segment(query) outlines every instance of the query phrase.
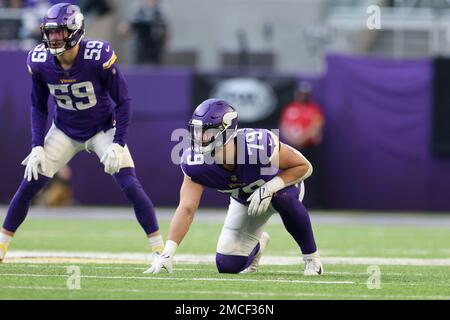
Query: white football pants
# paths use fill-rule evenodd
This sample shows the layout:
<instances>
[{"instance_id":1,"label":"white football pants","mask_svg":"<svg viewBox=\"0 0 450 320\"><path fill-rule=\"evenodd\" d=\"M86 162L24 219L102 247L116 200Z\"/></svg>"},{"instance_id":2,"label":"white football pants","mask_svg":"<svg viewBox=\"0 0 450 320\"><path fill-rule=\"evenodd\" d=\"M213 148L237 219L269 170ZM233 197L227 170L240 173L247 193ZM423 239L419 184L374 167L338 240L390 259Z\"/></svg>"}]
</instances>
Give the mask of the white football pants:
<instances>
[{"instance_id":1,"label":"white football pants","mask_svg":"<svg viewBox=\"0 0 450 320\"><path fill-rule=\"evenodd\" d=\"M80 142L70 138L53 124L52 125L45 138L44 145L44 149L46 157L46 172L42 173L39 169L39 173L50 178L51 178L79 152L84 150L88 152L94 151L100 160L107 149L113 142L115 131L115 127L105 132L101 131L90 139L84 142ZM125 146L121 166L121 168L130 167L134 167L134 163L128 148L125 144Z\"/></svg>"},{"instance_id":2,"label":"white football pants","mask_svg":"<svg viewBox=\"0 0 450 320\"><path fill-rule=\"evenodd\" d=\"M247 212L249 207L240 203L231 197L230 198L230 203L227 214L218 242L216 252L222 254L227 255L248 256L256 246L260 239L265 225L271 216L277 212L271 204L267 210L267 211L258 216L249 216ZM304 184L302 180L299 198L302 202L304 195Z\"/></svg>"}]
</instances>

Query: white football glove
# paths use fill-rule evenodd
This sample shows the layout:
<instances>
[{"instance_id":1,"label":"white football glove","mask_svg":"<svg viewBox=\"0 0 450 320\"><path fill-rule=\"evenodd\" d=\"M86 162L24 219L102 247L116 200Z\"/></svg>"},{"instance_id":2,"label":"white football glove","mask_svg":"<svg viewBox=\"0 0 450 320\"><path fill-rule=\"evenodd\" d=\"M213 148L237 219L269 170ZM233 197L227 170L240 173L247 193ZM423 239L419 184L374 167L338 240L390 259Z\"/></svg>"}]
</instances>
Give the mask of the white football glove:
<instances>
[{"instance_id":1,"label":"white football glove","mask_svg":"<svg viewBox=\"0 0 450 320\"><path fill-rule=\"evenodd\" d=\"M263 213L267 210L272 200L273 194L269 189L265 183L264 185L254 191L246 201L250 202L248 209L248 215L253 216L258 216Z\"/></svg>"},{"instance_id":2,"label":"white football glove","mask_svg":"<svg viewBox=\"0 0 450 320\"><path fill-rule=\"evenodd\" d=\"M248 215L253 216L258 216L267 211L272 199L273 195L280 190L287 186L280 177L276 176L271 180L266 183L254 191L247 200L247 202L250 202L248 209Z\"/></svg>"},{"instance_id":3,"label":"white football glove","mask_svg":"<svg viewBox=\"0 0 450 320\"><path fill-rule=\"evenodd\" d=\"M22 161L21 165L26 165L24 176L29 183L33 179L38 181L38 173L46 173L46 158L44 148L41 146L37 146L32 149L30 154ZM40 166L40 171L39 169Z\"/></svg>"},{"instance_id":4,"label":"white football glove","mask_svg":"<svg viewBox=\"0 0 450 320\"><path fill-rule=\"evenodd\" d=\"M173 255L169 255L162 253L164 254L158 255L157 255L150 268L145 271L144 273L148 273L155 274L160 273L160 272L162 268L166 269L168 273L172 273L173 271Z\"/></svg>"},{"instance_id":5,"label":"white football glove","mask_svg":"<svg viewBox=\"0 0 450 320\"><path fill-rule=\"evenodd\" d=\"M116 143L112 143L108 148L100 160L100 162L104 164L104 171L107 173L113 175L111 174L117 173L120 169L123 155L124 151L124 147Z\"/></svg>"}]
</instances>

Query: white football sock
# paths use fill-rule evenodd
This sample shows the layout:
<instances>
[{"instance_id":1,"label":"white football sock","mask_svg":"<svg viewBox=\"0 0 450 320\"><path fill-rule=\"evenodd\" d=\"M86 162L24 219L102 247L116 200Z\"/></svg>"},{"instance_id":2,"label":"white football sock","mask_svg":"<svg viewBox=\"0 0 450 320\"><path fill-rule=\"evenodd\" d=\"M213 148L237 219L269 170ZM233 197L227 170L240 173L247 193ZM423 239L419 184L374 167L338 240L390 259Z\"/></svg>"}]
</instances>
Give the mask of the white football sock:
<instances>
[{"instance_id":1,"label":"white football sock","mask_svg":"<svg viewBox=\"0 0 450 320\"><path fill-rule=\"evenodd\" d=\"M164 249L164 243L161 235L156 235L158 236L153 236L148 238L152 249L152 252L157 252L155 251L162 252Z\"/></svg>"},{"instance_id":2,"label":"white football sock","mask_svg":"<svg viewBox=\"0 0 450 320\"><path fill-rule=\"evenodd\" d=\"M7 246L9 246L10 240L11 242L12 237L8 235L1 232L0 233L0 243L2 243L6 245Z\"/></svg>"},{"instance_id":3,"label":"white football sock","mask_svg":"<svg viewBox=\"0 0 450 320\"><path fill-rule=\"evenodd\" d=\"M313 252L315 253L307 254L303 254L303 257L306 258L320 258L320 256L318 252L318 251Z\"/></svg>"}]
</instances>

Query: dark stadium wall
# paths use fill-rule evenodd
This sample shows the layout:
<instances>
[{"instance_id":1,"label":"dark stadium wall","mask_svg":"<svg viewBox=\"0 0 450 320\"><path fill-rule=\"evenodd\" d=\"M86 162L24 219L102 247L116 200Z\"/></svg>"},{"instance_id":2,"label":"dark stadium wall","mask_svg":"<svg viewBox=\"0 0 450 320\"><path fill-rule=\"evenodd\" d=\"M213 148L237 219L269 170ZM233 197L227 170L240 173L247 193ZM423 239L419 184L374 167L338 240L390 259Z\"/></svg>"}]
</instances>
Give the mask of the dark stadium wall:
<instances>
[{"instance_id":1,"label":"dark stadium wall","mask_svg":"<svg viewBox=\"0 0 450 320\"><path fill-rule=\"evenodd\" d=\"M434 82L433 89L433 99L432 130L432 150L434 155L450 159L450 78L450 58L446 57L440 57L435 59L433 65Z\"/></svg>"},{"instance_id":2,"label":"dark stadium wall","mask_svg":"<svg viewBox=\"0 0 450 320\"><path fill-rule=\"evenodd\" d=\"M316 76L301 76L314 81L314 97L324 106L326 120L325 135L323 146L321 197L327 208L348 209L396 210L450 210L450 199L447 195L450 178L450 160L446 158L435 158L431 151L432 86L433 80L432 63L428 60L396 61L385 59L366 58L332 55L327 58L327 72L323 78ZM178 201L182 172L171 160L171 149L177 143L170 140L172 131L176 128L186 128L187 120L192 109L193 74L191 70L179 68L123 68L131 93L133 114L128 143L135 161L137 173L145 189L157 206L175 206ZM0 157L1 165L0 202L5 204L10 201L23 175L23 167L20 163L30 151L30 80L25 65L26 53L5 51L0 53ZM70 164L74 174L72 183L77 203L84 205L127 205L126 200L109 176L104 173L101 165L94 154L81 153ZM223 206L228 202L225 195L208 190L202 199L202 204L208 206Z\"/></svg>"}]
</instances>

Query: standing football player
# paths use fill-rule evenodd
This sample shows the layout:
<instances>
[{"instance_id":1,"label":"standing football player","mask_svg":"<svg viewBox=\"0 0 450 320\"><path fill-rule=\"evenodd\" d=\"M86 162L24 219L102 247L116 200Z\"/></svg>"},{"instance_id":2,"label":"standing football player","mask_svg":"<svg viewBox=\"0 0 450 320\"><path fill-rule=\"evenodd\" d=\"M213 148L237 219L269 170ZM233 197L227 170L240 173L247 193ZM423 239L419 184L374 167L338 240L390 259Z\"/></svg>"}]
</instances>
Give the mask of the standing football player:
<instances>
[{"instance_id":1,"label":"standing football player","mask_svg":"<svg viewBox=\"0 0 450 320\"><path fill-rule=\"evenodd\" d=\"M85 33L84 18L78 7L67 3L60 3L51 7L43 19L41 27L43 43L38 45L28 53L27 66L32 78L31 109L32 151L21 164L26 165L24 178L9 206L0 235L0 262L4 259L10 240L27 215L32 199L54 175L80 151L94 152L104 165L104 171L112 176L127 198L133 205L137 219L147 235L153 252L161 252L164 247L153 205L136 176L132 157L126 144L128 128L130 121L130 99L126 82L115 62L117 58L109 43L102 41L88 41L83 39ZM50 94L53 98L57 106L52 126L46 134L46 127L48 112L47 100Z\"/></svg>"},{"instance_id":2,"label":"standing football player","mask_svg":"<svg viewBox=\"0 0 450 320\"><path fill-rule=\"evenodd\" d=\"M187 233L199 204L205 186L230 194L230 203L225 221L217 244L216 265L219 273L245 273L258 271L258 265L263 252L269 241L269 236L264 230L264 226L273 213L279 213L285 227L300 247L305 264L304 275L323 275L323 268L316 246L309 216L302 202L304 191L303 180L311 175L312 167L308 160L299 152L293 148L280 142L275 134L265 129L238 129L238 115L234 108L225 101L217 99L208 99L197 107L190 122L191 147L183 153L181 167L185 175L180 192L180 201L171 222L167 241L163 253L155 259L152 265L145 273L159 273L162 267L172 273L172 261L176 250Z\"/></svg>"}]
</instances>

